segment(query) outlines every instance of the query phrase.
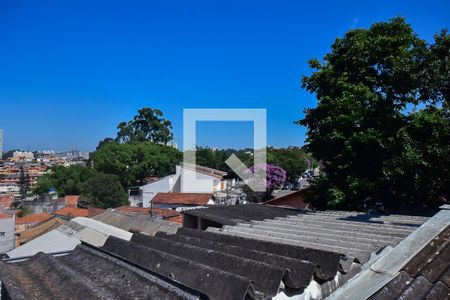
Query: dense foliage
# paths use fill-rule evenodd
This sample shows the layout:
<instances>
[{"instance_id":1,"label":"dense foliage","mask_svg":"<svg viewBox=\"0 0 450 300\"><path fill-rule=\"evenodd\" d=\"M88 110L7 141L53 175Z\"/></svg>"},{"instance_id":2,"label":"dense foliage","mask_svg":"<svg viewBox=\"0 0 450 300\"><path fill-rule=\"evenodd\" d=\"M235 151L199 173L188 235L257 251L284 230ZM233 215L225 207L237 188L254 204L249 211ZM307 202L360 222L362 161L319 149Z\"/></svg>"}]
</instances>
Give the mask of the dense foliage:
<instances>
[{"instance_id":1,"label":"dense foliage","mask_svg":"<svg viewBox=\"0 0 450 300\"><path fill-rule=\"evenodd\" d=\"M308 166L313 164L313 159L300 148L296 147L280 148L267 148L267 161L272 165L278 166L285 170L289 179L296 180L308 167ZM200 165L224 171L228 173L230 177L238 177L225 162L234 153L245 165L249 166L253 165L253 149L244 149L240 150L228 149L214 149L206 147L198 147L196 154L196 163Z\"/></svg>"},{"instance_id":2,"label":"dense foliage","mask_svg":"<svg viewBox=\"0 0 450 300\"><path fill-rule=\"evenodd\" d=\"M182 159L182 153L173 147L155 144L150 142L142 142L140 143L129 143L125 144L111 143L107 143L96 152L93 158L93 165L96 170L103 173L117 175L125 189L131 186L139 184L147 177L152 176L162 177L174 173L176 164L180 163Z\"/></svg>"},{"instance_id":3,"label":"dense foliage","mask_svg":"<svg viewBox=\"0 0 450 300\"><path fill-rule=\"evenodd\" d=\"M84 187L84 191L83 195L94 207L107 208L116 207L128 204L128 196L121 184L118 177L119 176L107 174L99 173L97 175L87 180Z\"/></svg>"},{"instance_id":4,"label":"dense foliage","mask_svg":"<svg viewBox=\"0 0 450 300\"><path fill-rule=\"evenodd\" d=\"M48 173L43 176L39 177L37 185L33 192L38 195L48 193L50 189L55 189L59 197L63 197L66 195L80 195L93 205L97 207L115 207L123 204L127 204L127 195L117 176L105 174L98 172L94 169L82 166L77 165L68 167L58 166L50 169Z\"/></svg>"},{"instance_id":5,"label":"dense foliage","mask_svg":"<svg viewBox=\"0 0 450 300\"><path fill-rule=\"evenodd\" d=\"M450 124L449 99L450 62L449 55L450 38L445 30L436 36L434 44L428 45L416 35L403 18L395 18L390 21L374 24L368 29L357 29L347 32L343 38L336 39L322 61L315 59L309 61L310 67L315 70L312 75L303 77L302 86L317 97L318 104L316 108L306 110L304 119L297 122L308 129L307 148L315 157L324 161L326 175L315 181L316 197L310 200L317 208L366 209L375 204L383 203L385 207L394 207L407 203L435 206L448 199L450 182Z\"/></svg>"},{"instance_id":6,"label":"dense foliage","mask_svg":"<svg viewBox=\"0 0 450 300\"><path fill-rule=\"evenodd\" d=\"M66 195L79 195L83 193L85 184L87 180L95 176L98 173L93 169L82 166L76 165L68 167L60 166L51 168L46 174L38 178L38 182L33 192L36 194L41 194L48 193L50 189L54 188L60 197L64 197Z\"/></svg>"}]
</instances>

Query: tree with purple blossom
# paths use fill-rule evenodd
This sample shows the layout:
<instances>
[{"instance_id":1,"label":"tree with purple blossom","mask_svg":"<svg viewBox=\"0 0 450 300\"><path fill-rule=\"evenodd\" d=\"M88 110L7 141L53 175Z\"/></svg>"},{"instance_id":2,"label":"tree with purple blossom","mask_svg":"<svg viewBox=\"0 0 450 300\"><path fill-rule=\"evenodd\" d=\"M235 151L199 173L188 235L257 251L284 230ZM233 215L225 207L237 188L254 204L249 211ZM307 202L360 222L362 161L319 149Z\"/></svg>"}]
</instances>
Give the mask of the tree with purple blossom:
<instances>
[{"instance_id":1,"label":"tree with purple blossom","mask_svg":"<svg viewBox=\"0 0 450 300\"><path fill-rule=\"evenodd\" d=\"M280 188L287 179L287 175L286 171L282 168L278 166L269 164L257 164L253 166L246 172L249 176L251 181L262 187L266 189L266 192L256 192L252 191L248 188L245 188L248 200L252 202L258 202L270 199L271 192L275 189ZM264 171L266 171L266 176L264 176Z\"/></svg>"}]
</instances>

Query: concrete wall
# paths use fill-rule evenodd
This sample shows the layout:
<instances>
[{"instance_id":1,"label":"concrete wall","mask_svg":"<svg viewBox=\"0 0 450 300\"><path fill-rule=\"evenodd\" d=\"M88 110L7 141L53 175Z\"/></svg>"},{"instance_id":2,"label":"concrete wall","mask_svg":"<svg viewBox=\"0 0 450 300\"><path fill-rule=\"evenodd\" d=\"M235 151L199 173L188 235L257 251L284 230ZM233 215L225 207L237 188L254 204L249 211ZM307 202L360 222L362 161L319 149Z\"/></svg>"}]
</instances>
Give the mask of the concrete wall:
<instances>
[{"instance_id":1,"label":"concrete wall","mask_svg":"<svg viewBox=\"0 0 450 300\"><path fill-rule=\"evenodd\" d=\"M141 187L141 190L143 202L143 207L150 207L150 203L151 201L157 193L162 192L166 193L167 192L172 192L173 190L174 185L176 185L176 181L177 181L179 176L180 175L176 174L174 175L168 176L154 182L148 184Z\"/></svg>"},{"instance_id":2,"label":"concrete wall","mask_svg":"<svg viewBox=\"0 0 450 300\"><path fill-rule=\"evenodd\" d=\"M15 226L14 218L12 217L10 218L1 218L0 221L0 253L4 253L14 249L15 245L15 241L14 230Z\"/></svg>"}]
</instances>

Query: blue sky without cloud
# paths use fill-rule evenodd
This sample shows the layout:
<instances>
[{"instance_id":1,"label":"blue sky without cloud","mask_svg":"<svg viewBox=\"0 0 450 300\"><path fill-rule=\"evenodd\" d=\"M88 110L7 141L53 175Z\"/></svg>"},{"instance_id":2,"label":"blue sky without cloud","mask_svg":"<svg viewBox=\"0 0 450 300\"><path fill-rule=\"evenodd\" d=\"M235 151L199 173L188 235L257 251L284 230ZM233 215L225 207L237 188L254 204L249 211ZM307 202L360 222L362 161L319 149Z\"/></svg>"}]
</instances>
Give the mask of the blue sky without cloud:
<instances>
[{"instance_id":1,"label":"blue sky without cloud","mask_svg":"<svg viewBox=\"0 0 450 300\"><path fill-rule=\"evenodd\" d=\"M27 1L2 0L0 4L0 127L5 130L5 149L21 148L65 150L74 146L83 150L93 150L100 139L114 136L118 122L130 119L139 108L147 106L161 109L173 123L176 143L182 142L182 108L266 108L268 119L268 144L277 146L300 145L304 143L305 129L292 123L302 117L303 108L315 106L315 98L300 88L300 77L310 72L306 63L309 58L324 56L333 40L352 28L369 26L374 22L383 21L398 15L404 16L422 38L431 41L433 34L450 25L450 2L446 1L233 1ZM252 125L247 122L198 124L198 144L223 148L232 147L240 148L252 145Z\"/></svg>"}]
</instances>

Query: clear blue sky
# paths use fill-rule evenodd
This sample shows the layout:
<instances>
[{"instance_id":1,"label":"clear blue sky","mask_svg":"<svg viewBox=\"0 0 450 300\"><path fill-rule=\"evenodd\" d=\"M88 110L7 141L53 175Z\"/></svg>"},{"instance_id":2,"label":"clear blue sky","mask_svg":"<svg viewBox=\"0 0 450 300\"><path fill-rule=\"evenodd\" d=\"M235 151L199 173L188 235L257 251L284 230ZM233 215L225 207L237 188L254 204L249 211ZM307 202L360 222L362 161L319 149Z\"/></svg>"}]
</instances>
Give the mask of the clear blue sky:
<instances>
[{"instance_id":1,"label":"clear blue sky","mask_svg":"<svg viewBox=\"0 0 450 300\"><path fill-rule=\"evenodd\" d=\"M405 16L422 38L429 40L440 28L449 27L450 5L448 1L319 1L50 1L31 1L1 0L0 5L0 126L5 132L5 149L22 148L63 150L75 146L83 150L93 150L100 139L114 136L118 122L130 119L139 108L147 106L161 109L173 123L175 139L179 144L182 139L182 108L266 108L268 116L268 144L278 146L303 145L305 129L293 124L302 114L303 108L315 106L315 97L300 89L300 76L310 73L306 63L309 58L324 56L334 39L353 27L367 27L374 22L386 20L397 15ZM252 125L247 123L220 124L201 124L197 132L199 144L222 147L243 147L251 145Z\"/></svg>"}]
</instances>

